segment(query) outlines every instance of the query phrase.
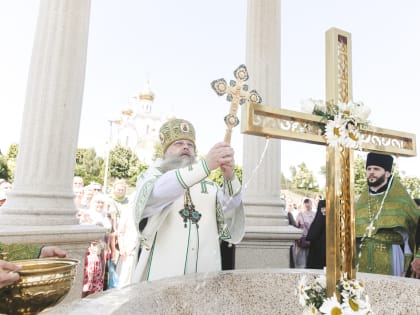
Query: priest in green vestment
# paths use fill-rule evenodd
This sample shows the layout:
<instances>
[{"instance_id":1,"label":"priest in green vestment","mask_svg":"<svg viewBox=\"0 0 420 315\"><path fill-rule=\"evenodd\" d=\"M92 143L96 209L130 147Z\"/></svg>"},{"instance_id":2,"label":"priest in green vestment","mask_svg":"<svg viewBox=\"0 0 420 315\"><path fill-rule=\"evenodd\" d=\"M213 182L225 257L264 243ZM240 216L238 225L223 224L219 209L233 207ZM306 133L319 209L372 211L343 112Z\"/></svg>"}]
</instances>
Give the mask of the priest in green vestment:
<instances>
[{"instance_id":1,"label":"priest in green vestment","mask_svg":"<svg viewBox=\"0 0 420 315\"><path fill-rule=\"evenodd\" d=\"M374 153L369 153L366 162L366 170L368 189L361 194L355 206L356 230L356 239L358 258L358 271L363 272L383 274L398 276L403 276L415 252L415 238L416 226L420 213L413 200L399 180L391 173L393 161L393 156Z\"/></svg>"}]
</instances>

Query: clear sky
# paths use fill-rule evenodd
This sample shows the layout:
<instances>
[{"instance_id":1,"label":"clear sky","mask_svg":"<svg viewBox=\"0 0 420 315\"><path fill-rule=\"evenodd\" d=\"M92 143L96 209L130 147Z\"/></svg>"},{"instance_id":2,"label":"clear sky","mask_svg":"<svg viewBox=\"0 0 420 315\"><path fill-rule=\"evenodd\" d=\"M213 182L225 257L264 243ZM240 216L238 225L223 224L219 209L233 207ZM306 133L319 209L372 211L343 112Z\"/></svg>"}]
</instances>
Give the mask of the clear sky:
<instances>
[{"instance_id":1,"label":"clear sky","mask_svg":"<svg viewBox=\"0 0 420 315\"><path fill-rule=\"evenodd\" d=\"M100 156L109 135L109 119L118 119L118 114L145 85L148 79L156 96L153 111L160 113L169 112L192 121L197 129L199 154L205 154L212 144L223 139L225 126L223 120L228 111L229 106L224 97L218 97L210 87L210 82L217 78L233 79L233 69L245 62L246 0L214 0L208 1L174 0L92 0L89 39L88 56L79 142L79 147L96 147ZM395 1L389 0L283 0L281 16L281 107L300 111L300 102L308 98L325 99L325 32L333 26L352 33L353 59L353 98L373 109L370 119L375 126L419 134L420 128L418 121L420 74L420 1L414 0ZM0 54L0 104L2 121L0 125L0 149L5 153L11 143L18 142L25 98L27 78L38 11L39 0L0 0L0 36L2 43ZM288 173L289 166L305 162L316 174L325 159L325 147L282 141L282 172ZM420 176L419 157L398 159L399 168L408 175ZM242 164L242 137L236 128L232 143L237 153L237 163Z\"/></svg>"}]
</instances>

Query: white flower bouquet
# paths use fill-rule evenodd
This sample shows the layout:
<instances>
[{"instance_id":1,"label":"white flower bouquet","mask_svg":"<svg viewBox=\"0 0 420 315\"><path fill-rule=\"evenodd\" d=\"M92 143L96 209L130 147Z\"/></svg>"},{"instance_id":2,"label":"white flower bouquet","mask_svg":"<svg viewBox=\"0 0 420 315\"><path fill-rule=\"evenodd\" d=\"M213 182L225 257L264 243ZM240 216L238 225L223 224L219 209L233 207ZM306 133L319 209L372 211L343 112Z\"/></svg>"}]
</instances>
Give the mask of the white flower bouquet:
<instances>
[{"instance_id":1,"label":"white flower bouquet","mask_svg":"<svg viewBox=\"0 0 420 315\"><path fill-rule=\"evenodd\" d=\"M298 289L299 303L304 307L303 314L365 314L363 315L373 314L370 306L368 297L365 293L363 283L357 280L352 280L347 278L347 274L344 274L337 283L337 290L340 294L339 300L334 292L333 297L327 297L326 286L326 279L325 275L315 277L313 282L309 283L306 276L302 277L298 285Z\"/></svg>"},{"instance_id":2,"label":"white flower bouquet","mask_svg":"<svg viewBox=\"0 0 420 315\"><path fill-rule=\"evenodd\" d=\"M361 148L361 135L359 129L360 125L368 125L369 121L367 119L370 114L370 109L364 106L363 102L354 102L333 104L329 102L324 102L320 100L309 99L302 102L302 111L316 115L321 116L321 122L328 145L334 147L341 145L348 148L359 149ZM324 124L325 119L326 120L325 127Z\"/></svg>"}]
</instances>

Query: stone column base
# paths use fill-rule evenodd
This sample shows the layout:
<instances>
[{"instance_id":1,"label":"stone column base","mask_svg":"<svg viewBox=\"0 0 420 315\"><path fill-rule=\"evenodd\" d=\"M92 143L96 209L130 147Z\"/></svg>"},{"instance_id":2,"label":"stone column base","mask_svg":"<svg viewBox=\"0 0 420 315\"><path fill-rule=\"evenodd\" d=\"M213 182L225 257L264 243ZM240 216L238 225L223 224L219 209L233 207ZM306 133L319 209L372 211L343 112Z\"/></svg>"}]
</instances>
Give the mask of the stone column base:
<instances>
[{"instance_id":1,"label":"stone column base","mask_svg":"<svg viewBox=\"0 0 420 315\"><path fill-rule=\"evenodd\" d=\"M246 233L241 243L236 245L235 269L275 268L289 268L290 264L290 247L293 243L293 242L301 236L302 230L296 228L292 226L281 226L277 227L269 226L252 226L246 228Z\"/></svg>"}]
</instances>

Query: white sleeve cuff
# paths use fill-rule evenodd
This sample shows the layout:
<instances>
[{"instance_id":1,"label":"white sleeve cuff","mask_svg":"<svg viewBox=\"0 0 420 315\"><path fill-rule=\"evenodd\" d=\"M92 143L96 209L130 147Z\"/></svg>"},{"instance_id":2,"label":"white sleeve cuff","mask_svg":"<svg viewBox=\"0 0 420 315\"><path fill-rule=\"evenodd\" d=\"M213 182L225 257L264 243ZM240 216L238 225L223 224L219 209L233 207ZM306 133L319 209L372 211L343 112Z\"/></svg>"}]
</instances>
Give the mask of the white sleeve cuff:
<instances>
[{"instance_id":1,"label":"white sleeve cuff","mask_svg":"<svg viewBox=\"0 0 420 315\"><path fill-rule=\"evenodd\" d=\"M223 180L223 186L224 194L226 194L230 196L235 195L239 193L241 189L241 184L239 180L235 174L234 174L230 180L229 180L225 178Z\"/></svg>"},{"instance_id":2,"label":"white sleeve cuff","mask_svg":"<svg viewBox=\"0 0 420 315\"><path fill-rule=\"evenodd\" d=\"M210 174L210 171L204 159L199 161L199 162L180 169L176 170L176 177L181 186L185 189L194 185L199 182Z\"/></svg>"}]
</instances>

